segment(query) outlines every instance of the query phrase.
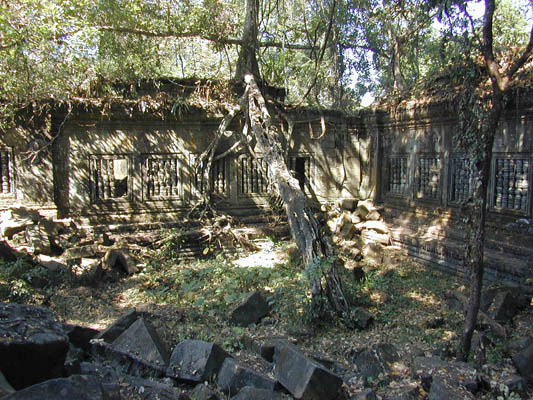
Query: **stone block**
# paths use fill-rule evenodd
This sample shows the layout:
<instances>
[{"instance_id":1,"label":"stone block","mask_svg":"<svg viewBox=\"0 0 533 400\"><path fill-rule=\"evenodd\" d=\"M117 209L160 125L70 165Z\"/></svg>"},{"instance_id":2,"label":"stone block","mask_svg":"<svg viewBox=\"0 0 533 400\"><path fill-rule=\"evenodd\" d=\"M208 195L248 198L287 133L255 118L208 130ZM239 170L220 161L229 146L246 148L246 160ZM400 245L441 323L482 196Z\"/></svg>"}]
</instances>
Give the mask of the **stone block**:
<instances>
[{"instance_id":1,"label":"stone block","mask_svg":"<svg viewBox=\"0 0 533 400\"><path fill-rule=\"evenodd\" d=\"M253 291L235 305L230 311L230 322L237 325L244 326L260 322L259 321L269 313L271 309L270 306L259 291Z\"/></svg>"},{"instance_id":2,"label":"stone block","mask_svg":"<svg viewBox=\"0 0 533 400\"><path fill-rule=\"evenodd\" d=\"M315 400L322 400L337 399L342 385L342 379L325 368L304 355L301 351L291 344L287 342L278 342L276 349L274 374L282 386L286 388L296 399Z\"/></svg>"},{"instance_id":3,"label":"stone block","mask_svg":"<svg viewBox=\"0 0 533 400\"><path fill-rule=\"evenodd\" d=\"M79 246L71 247L65 250L62 256L65 260L85 258L95 258L104 256L107 248L97 245L86 245L84 246Z\"/></svg>"},{"instance_id":4,"label":"stone block","mask_svg":"<svg viewBox=\"0 0 533 400\"><path fill-rule=\"evenodd\" d=\"M136 321L139 317L139 316L135 309L128 310L108 327L104 330L97 334L93 339L99 339L103 340L108 343L112 343L116 339Z\"/></svg>"},{"instance_id":5,"label":"stone block","mask_svg":"<svg viewBox=\"0 0 533 400\"><path fill-rule=\"evenodd\" d=\"M208 386L204 384L198 384L200 385L196 385L190 395L191 399L192 400L219 400L219 398L217 394Z\"/></svg>"},{"instance_id":6,"label":"stone block","mask_svg":"<svg viewBox=\"0 0 533 400\"><path fill-rule=\"evenodd\" d=\"M116 350L133 354L150 364L160 365L166 367L169 362L169 351L166 344L162 341L154 327L147 321L140 317L112 343L112 347Z\"/></svg>"},{"instance_id":7,"label":"stone block","mask_svg":"<svg viewBox=\"0 0 533 400\"><path fill-rule=\"evenodd\" d=\"M25 235L26 233L26 240L28 244L30 252L34 254L40 254L51 255L52 252L50 239L46 232L40 229L39 225L30 225L26 227Z\"/></svg>"},{"instance_id":8,"label":"stone block","mask_svg":"<svg viewBox=\"0 0 533 400\"><path fill-rule=\"evenodd\" d=\"M63 329L63 325L57 321L55 314L45 308L11 303L0 303L0 369L9 383L17 390L49 379L61 376L68 349L68 338Z\"/></svg>"},{"instance_id":9,"label":"stone block","mask_svg":"<svg viewBox=\"0 0 533 400\"><path fill-rule=\"evenodd\" d=\"M16 390L12 387L4 376L2 372L0 370L0 398L7 395L12 393Z\"/></svg>"},{"instance_id":10,"label":"stone block","mask_svg":"<svg viewBox=\"0 0 533 400\"><path fill-rule=\"evenodd\" d=\"M474 396L467 390L457 382L444 376L434 376L432 382L428 397L429 400L463 400L474 399Z\"/></svg>"},{"instance_id":11,"label":"stone block","mask_svg":"<svg viewBox=\"0 0 533 400\"><path fill-rule=\"evenodd\" d=\"M10 238L16 233L24 231L26 227L38 223L43 217L35 210L22 207L11 208L3 212L0 224L0 233L3 237Z\"/></svg>"},{"instance_id":12,"label":"stone block","mask_svg":"<svg viewBox=\"0 0 533 400\"><path fill-rule=\"evenodd\" d=\"M88 350L90 346L90 340L94 338L99 332L98 330L88 327L81 326L72 324L64 324L64 329L68 336L70 343L75 346L83 349Z\"/></svg>"},{"instance_id":13,"label":"stone block","mask_svg":"<svg viewBox=\"0 0 533 400\"><path fill-rule=\"evenodd\" d=\"M390 232L388 226L382 221L373 220L369 220L367 221L358 223L355 228L361 231L366 230L372 230L378 233L383 234L389 234Z\"/></svg>"},{"instance_id":14,"label":"stone block","mask_svg":"<svg viewBox=\"0 0 533 400\"><path fill-rule=\"evenodd\" d=\"M202 382L211 380L219 371L225 359L232 356L216 344L199 340L185 340L177 345L170 358L170 362L166 374L172 378L187 382Z\"/></svg>"},{"instance_id":15,"label":"stone block","mask_svg":"<svg viewBox=\"0 0 533 400\"><path fill-rule=\"evenodd\" d=\"M125 272L129 275L135 274L138 270L135 260L131 256L127 250L123 249L109 249L103 259L103 265L108 268L113 269L121 270Z\"/></svg>"},{"instance_id":16,"label":"stone block","mask_svg":"<svg viewBox=\"0 0 533 400\"><path fill-rule=\"evenodd\" d=\"M272 390L255 388L254 387L247 386L241 389L237 395L231 398L233 400L281 400L281 394Z\"/></svg>"},{"instance_id":17,"label":"stone block","mask_svg":"<svg viewBox=\"0 0 533 400\"><path fill-rule=\"evenodd\" d=\"M371 378L376 378L381 374L385 374L391 372L391 366L396 362L400 360L400 356L395 346L388 343L377 343L361 352L356 356L353 362L356 369L360 376L362 376L365 381Z\"/></svg>"},{"instance_id":18,"label":"stone block","mask_svg":"<svg viewBox=\"0 0 533 400\"><path fill-rule=\"evenodd\" d=\"M518 352L513 355L512 359L519 372L521 376L528 380L529 384L533 383L533 344L530 345Z\"/></svg>"},{"instance_id":19,"label":"stone block","mask_svg":"<svg viewBox=\"0 0 533 400\"><path fill-rule=\"evenodd\" d=\"M48 380L44 382L30 386L2 398L4 400L31 400L54 399L80 399L103 400L121 400L119 383L102 382L98 377L82 375L74 375L67 378L60 378Z\"/></svg>"},{"instance_id":20,"label":"stone block","mask_svg":"<svg viewBox=\"0 0 533 400\"><path fill-rule=\"evenodd\" d=\"M223 391L231 396L238 393L244 387L249 386L261 389L266 389L272 391L276 388L276 382L270 378L241 365L231 358L226 358L219 372L217 384Z\"/></svg>"},{"instance_id":21,"label":"stone block","mask_svg":"<svg viewBox=\"0 0 533 400\"><path fill-rule=\"evenodd\" d=\"M161 400L191 400L190 397L176 388L166 383L150 379L146 379L119 372L112 367L83 362L80 365L81 374L88 375L92 375L97 377L104 382L121 382L121 400L132 399ZM202 397L196 400L203 400Z\"/></svg>"},{"instance_id":22,"label":"stone block","mask_svg":"<svg viewBox=\"0 0 533 400\"><path fill-rule=\"evenodd\" d=\"M476 392L479 388L479 384L476 370L473 365L461 362L448 362L436 357L416 357L413 362L413 368L414 376L418 378L423 378L427 381L434 382L436 377L440 377L445 389L448 388L453 393L455 389L452 390L451 385L459 386L470 392ZM457 392L463 392L463 389L457 389Z\"/></svg>"}]
</instances>

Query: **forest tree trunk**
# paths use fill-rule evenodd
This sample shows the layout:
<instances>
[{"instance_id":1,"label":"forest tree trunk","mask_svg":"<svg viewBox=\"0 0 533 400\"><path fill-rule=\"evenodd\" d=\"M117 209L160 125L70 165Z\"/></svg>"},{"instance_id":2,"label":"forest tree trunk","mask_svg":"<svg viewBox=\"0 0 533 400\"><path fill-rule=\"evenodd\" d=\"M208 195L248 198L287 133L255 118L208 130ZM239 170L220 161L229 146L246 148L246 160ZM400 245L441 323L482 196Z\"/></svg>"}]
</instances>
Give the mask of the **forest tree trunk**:
<instances>
[{"instance_id":1,"label":"forest tree trunk","mask_svg":"<svg viewBox=\"0 0 533 400\"><path fill-rule=\"evenodd\" d=\"M458 361L467 361L470 351L472 339L480 306L484 268L485 227L488 205L488 190L494 140L504 106L503 94L494 84L492 100L492 105L482 130L479 153L472 156L477 159L474 191L470 233L467 244L468 248L465 259L465 270L470 273L470 291L469 300L463 332L457 355Z\"/></svg>"}]
</instances>

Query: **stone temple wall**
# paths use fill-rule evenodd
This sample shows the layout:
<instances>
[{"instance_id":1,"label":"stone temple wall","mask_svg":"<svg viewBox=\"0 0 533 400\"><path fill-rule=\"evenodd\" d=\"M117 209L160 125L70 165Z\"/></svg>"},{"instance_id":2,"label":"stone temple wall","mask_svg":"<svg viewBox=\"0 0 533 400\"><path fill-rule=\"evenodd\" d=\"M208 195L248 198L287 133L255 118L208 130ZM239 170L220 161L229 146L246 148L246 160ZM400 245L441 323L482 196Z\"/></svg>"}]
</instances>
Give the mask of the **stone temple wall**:
<instances>
[{"instance_id":1,"label":"stone temple wall","mask_svg":"<svg viewBox=\"0 0 533 400\"><path fill-rule=\"evenodd\" d=\"M129 114L119 110L108 111L105 117L96 109L73 112L65 119L65 114L52 115L50 138L54 137L53 143L48 143L37 159L30 162L24 156L35 138L25 137L4 138L0 149L1 181L0 206L6 207L15 204L42 206L46 204L59 215L89 218L96 223L115 222L142 222L172 220L186 212L200 197L206 185L195 170L196 160L213 139L221 119L221 115L208 115L200 110L192 110L178 118L163 119L143 113ZM354 128L354 120L332 112L321 114L311 110L298 110L291 114L292 127L285 121L279 121L280 136L287 153L287 163L309 197L317 203L332 202L341 197L348 198L367 197L372 191L369 175L371 139L364 130ZM266 211L272 198L272 189L268 186L266 176L268 166L258 153L256 161L242 149L214 161L210 178L214 184L217 207L237 215L255 215ZM239 135L228 135L222 138L217 153L221 154L232 147ZM229 130L236 131L243 128L236 123Z\"/></svg>"},{"instance_id":2,"label":"stone temple wall","mask_svg":"<svg viewBox=\"0 0 533 400\"><path fill-rule=\"evenodd\" d=\"M441 103L422 107L408 106L392 112L375 112L366 114L363 118L368 130L374 133L375 143L373 157L376 161L376 200L382 205L382 213L392 228L393 238L413 255L442 269L459 274L469 275L462 265L470 223L465 217L465 206L471 196L473 183L471 169L463 151L457 147L455 137L459 126L456 111ZM494 144L488 199L487 238L485 250L486 279L494 281L504 279L525 287L533 288L533 201L533 105L528 97L513 99L503 116Z\"/></svg>"}]
</instances>

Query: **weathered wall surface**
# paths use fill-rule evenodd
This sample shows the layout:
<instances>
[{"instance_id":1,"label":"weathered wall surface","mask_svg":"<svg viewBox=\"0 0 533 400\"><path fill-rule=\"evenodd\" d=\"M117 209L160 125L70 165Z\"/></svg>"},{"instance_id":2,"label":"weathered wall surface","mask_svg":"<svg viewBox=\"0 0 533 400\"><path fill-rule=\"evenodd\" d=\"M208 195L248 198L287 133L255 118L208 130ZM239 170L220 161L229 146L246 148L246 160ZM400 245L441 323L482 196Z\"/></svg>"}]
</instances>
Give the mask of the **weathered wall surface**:
<instances>
[{"instance_id":1,"label":"weathered wall surface","mask_svg":"<svg viewBox=\"0 0 533 400\"><path fill-rule=\"evenodd\" d=\"M395 115L382 115L380 123L368 128L379 133L380 153L375 155L380 159L379 188L378 199L386 203L414 207L419 206L440 207L452 210L456 209L470 197L472 181L471 172L463 151L457 147L456 136L458 123L452 112L446 112L443 106L436 106L423 109L407 109ZM533 162L533 108L509 109L504 116L494 144L489 200L490 210L494 216L507 216L511 218L517 216L532 217L531 192L531 166Z\"/></svg>"},{"instance_id":2,"label":"weathered wall surface","mask_svg":"<svg viewBox=\"0 0 533 400\"><path fill-rule=\"evenodd\" d=\"M0 139L0 207L20 203L31 205L37 205L45 209L54 208L53 193L52 153L50 147L42 147L46 142L40 135L20 129L12 129L7 132L3 133ZM36 152L37 148L42 150Z\"/></svg>"},{"instance_id":3,"label":"weathered wall surface","mask_svg":"<svg viewBox=\"0 0 533 400\"><path fill-rule=\"evenodd\" d=\"M462 150L456 147L456 138L458 123L455 113L444 104L430 106L406 108L394 113L373 113L366 116L368 130L376 133L376 145L373 154L378 166L377 179L377 199L384 207L384 216L393 228L393 237L414 255L443 269L459 274L467 274L462 265L469 225L465 217L464 208L470 198L473 183L471 169ZM519 107L515 102L507 110L503 118L495 141L488 201L487 239L485 252L486 278L493 281L510 280L531 290L533 274L533 253L531 246L533 239L533 206L532 202L533 180L533 104L523 104Z\"/></svg>"},{"instance_id":4,"label":"weathered wall surface","mask_svg":"<svg viewBox=\"0 0 533 400\"><path fill-rule=\"evenodd\" d=\"M221 118L192 112L179 119L162 120L148 115L132 116L119 111L105 116L93 111L70 115L66 122L63 114L52 119L52 134L56 137L48 152L50 178L41 182L48 187L44 191L56 203L60 216L99 216L103 222L105 216L120 215L122 221L136 222L174 218L197 200L204 185L194 171L195 160L213 139ZM365 197L370 193L367 169L370 157L370 136L360 127L354 128L351 121L339 114L331 113L321 115L313 111L304 110L291 114L292 128L289 132L287 121L279 121L282 140L288 149L287 162L310 197L318 202L331 202L340 197ZM211 178L214 183L218 206L234 213L251 213L266 209L272 194L264 174L268 167L260 157L256 162L242 150L218 160L213 165ZM238 135L234 134L222 138L217 152L222 153L232 146ZM30 198L26 195L16 197L23 202ZM229 128L235 132L243 128L236 125Z\"/></svg>"}]
</instances>

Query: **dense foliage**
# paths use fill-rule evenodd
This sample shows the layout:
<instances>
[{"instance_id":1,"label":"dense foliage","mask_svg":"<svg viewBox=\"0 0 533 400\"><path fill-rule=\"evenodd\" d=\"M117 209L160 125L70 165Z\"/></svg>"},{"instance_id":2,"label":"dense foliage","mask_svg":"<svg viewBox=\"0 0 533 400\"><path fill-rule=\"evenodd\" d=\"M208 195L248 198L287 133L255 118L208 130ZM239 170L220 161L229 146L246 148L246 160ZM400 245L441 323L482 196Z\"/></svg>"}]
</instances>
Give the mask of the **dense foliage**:
<instances>
[{"instance_id":1,"label":"dense foliage","mask_svg":"<svg viewBox=\"0 0 533 400\"><path fill-rule=\"evenodd\" d=\"M91 95L91 90L107 81L159 77L227 79L234 75L246 4L242 0L162 1L140 0L101 0L97 2L82 0L14 0L0 4L0 90L4 100L27 103L37 99L50 98L64 100L80 94ZM358 104L361 97L368 91L381 94L408 89L424 78L430 77L478 51L468 32L471 23L479 33L481 22L480 18L469 19L454 2L396 1L372 0L319 0L311 1L287 0L279 1L263 0L259 8L259 61L262 77L271 84L286 87L291 102L298 102L304 94L310 93L305 100L310 103L346 109ZM496 51L511 52L526 42L528 35L527 17L531 17L531 4L525 1L500 0L495 20Z\"/></svg>"}]
</instances>

